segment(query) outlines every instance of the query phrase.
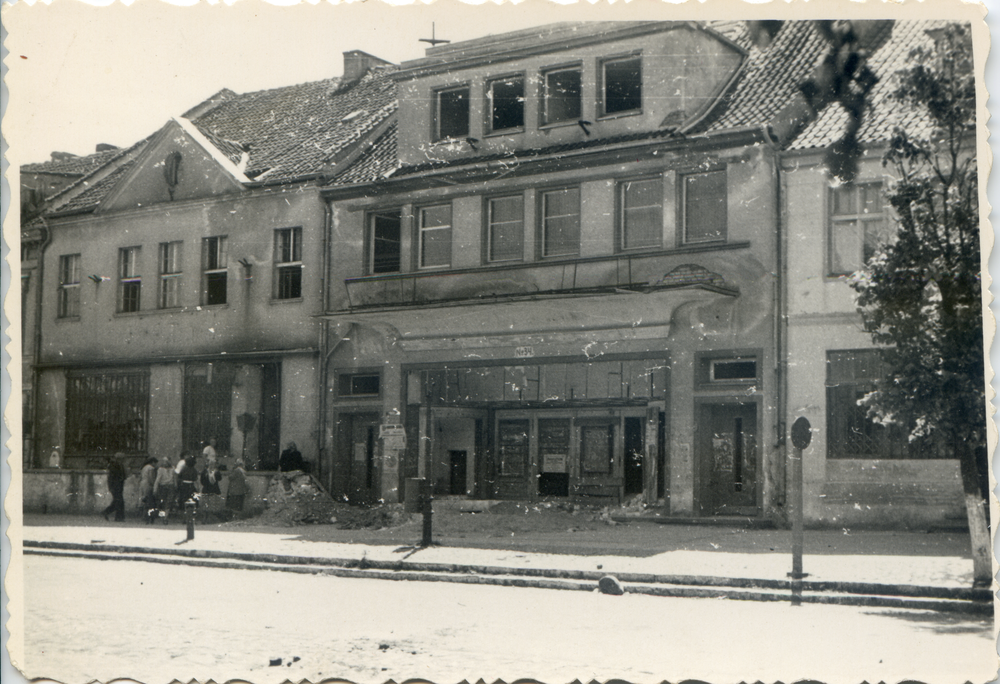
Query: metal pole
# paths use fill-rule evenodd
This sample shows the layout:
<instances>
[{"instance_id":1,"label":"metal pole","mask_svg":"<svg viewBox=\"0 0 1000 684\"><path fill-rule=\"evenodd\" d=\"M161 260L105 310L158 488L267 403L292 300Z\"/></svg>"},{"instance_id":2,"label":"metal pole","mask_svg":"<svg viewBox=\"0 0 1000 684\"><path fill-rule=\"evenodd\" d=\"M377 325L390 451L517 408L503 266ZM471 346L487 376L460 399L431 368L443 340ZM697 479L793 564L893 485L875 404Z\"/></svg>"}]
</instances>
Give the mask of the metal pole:
<instances>
[{"instance_id":1,"label":"metal pole","mask_svg":"<svg viewBox=\"0 0 1000 684\"><path fill-rule=\"evenodd\" d=\"M194 539L194 520L196 504L192 499L185 502L185 512L187 533L186 540L189 541Z\"/></svg>"},{"instance_id":2,"label":"metal pole","mask_svg":"<svg viewBox=\"0 0 1000 684\"><path fill-rule=\"evenodd\" d=\"M423 516L423 530L421 546L426 547L432 545L432 507L431 482L425 479L421 484L421 508Z\"/></svg>"}]
</instances>

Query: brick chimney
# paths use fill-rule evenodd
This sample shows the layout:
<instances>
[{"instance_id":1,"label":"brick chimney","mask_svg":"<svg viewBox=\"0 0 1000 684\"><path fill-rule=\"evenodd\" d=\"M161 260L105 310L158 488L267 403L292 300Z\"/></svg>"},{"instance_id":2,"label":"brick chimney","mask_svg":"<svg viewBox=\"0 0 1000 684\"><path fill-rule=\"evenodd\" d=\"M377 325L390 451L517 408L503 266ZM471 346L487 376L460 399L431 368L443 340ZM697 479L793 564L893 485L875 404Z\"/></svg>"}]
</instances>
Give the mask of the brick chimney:
<instances>
[{"instance_id":1,"label":"brick chimney","mask_svg":"<svg viewBox=\"0 0 1000 684\"><path fill-rule=\"evenodd\" d=\"M364 76L370 68L377 66L389 65L392 63L359 50L352 50L343 52L344 58L343 83L351 83L358 80Z\"/></svg>"}]
</instances>

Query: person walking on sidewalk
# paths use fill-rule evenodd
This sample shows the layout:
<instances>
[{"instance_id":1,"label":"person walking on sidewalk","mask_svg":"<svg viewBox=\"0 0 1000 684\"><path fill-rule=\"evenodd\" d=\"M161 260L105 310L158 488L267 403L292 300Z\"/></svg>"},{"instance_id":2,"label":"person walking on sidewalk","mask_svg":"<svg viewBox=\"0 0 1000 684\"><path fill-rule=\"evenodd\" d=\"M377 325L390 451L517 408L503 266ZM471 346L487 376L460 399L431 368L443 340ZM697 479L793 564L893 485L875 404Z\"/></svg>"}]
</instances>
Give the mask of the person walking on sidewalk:
<instances>
[{"instance_id":1,"label":"person walking on sidewalk","mask_svg":"<svg viewBox=\"0 0 1000 684\"><path fill-rule=\"evenodd\" d=\"M123 490L126 477L126 471L124 466L121 461L123 455L119 452L108 458L107 479L107 483L109 491L112 497L111 503L101 512L107 521L109 513L114 512L116 522L124 521L124 505Z\"/></svg>"},{"instance_id":2,"label":"person walking on sidewalk","mask_svg":"<svg viewBox=\"0 0 1000 684\"><path fill-rule=\"evenodd\" d=\"M160 460L154 484L154 493L160 518L167 524L167 517L174 508L176 500L176 475L168 456Z\"/></svg>"},{"instance_id":3,"label":"person walking on sidewalk","mask_svg":"<svg viewBox=\"0 0 1000 684\"><path fill-rule=\"evenodd\" d=\"M156 469L157 460L151 457L147 459L141 471L140 476L139 490L140 496L140 509L145 517L148 525L153 523L157 513L156 502L154 495L154 489L157 467Z\"/></svg>"}]
</instances>

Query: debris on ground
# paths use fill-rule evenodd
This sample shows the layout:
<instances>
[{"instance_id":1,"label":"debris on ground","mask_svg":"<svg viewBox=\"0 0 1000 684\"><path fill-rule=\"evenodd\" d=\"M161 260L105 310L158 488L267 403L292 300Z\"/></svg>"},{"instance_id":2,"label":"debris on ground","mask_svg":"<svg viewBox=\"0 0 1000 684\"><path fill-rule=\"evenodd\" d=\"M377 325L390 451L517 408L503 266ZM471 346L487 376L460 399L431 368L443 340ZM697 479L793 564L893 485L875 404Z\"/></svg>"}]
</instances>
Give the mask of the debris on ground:
<instances>
[{"instance_id":1,"label":"debris on ground","mask_svg":"<svg viewBox=\"0 0 1000 684\"><path fill-rule=\"evenodd\" d=\"M619 596L624 594L624 590L618 579L612 575L607 575L599 579L598 587L599 591L604 594Z\"/></svg>"}]
</instances>

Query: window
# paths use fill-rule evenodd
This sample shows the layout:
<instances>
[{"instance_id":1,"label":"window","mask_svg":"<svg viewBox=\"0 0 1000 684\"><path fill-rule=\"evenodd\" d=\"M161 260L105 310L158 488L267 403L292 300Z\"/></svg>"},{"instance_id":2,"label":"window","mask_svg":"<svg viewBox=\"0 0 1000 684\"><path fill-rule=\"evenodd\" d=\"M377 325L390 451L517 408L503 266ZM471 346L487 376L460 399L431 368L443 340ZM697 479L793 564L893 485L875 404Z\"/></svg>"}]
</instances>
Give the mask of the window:
<instances>
[{"instance_id":1,"label":"window","mask_svg":"<svg viewBox=\"0 0 1000 684\"><path fill-rule=\"evenodd\" d=\"M141 278L139 266L139 260L141 252L141 247L120 248L119 255L119 312L124 313L136 312L140 310L141 288Z\"/></svg>"},{"instance_id":2,"label":"window","mask_svg":"<svg viewBox=\"0 0 1000 684\"><path fill-rule=\"evenodd\" d=\"M160 243L159 248L159 268L160 286L158 306L162 309L180 307L180 289L182 266L182 241L176 241L170 242Z\"/></svg>"},{"instance_id":3,"label":"window","mask_svg":"<svg viewBox=\"0 0 1000 684\"><path fill-rule=\"evenodd\" d=\"M216 236L203 239L203 304L208 305L218 305L227 303L227 282L228 278L227 255L227 238L223 236Z\"/></svg>"},{"instance_id":4,"label":"window","mask_svg":"<svg viewBox=\"0 0 1000 684\"><path fill-rule=\"evenodd\" d=\"M526 473L527 469L529 438L529 421L525 419L519 420L498 420L498 456L500 476L522 476Z\"/></svg>"},{"instance_id":5,"label":"window","mask_svg":"<svg viewBox=\"0 0 1000 684\"><path fill-rule=\"evenodd\" d=\"M569 68L549 71L543 75L544 86L543 123L548 124L579 119L581 115L581 71L579 67Z\"/></svg>"},{"instance_id":6,"label":"window","mask_svg":"<svg viewBox=\"0 0 1000 684\"><path fill-rule=\"evenodd\" d=\"M488 251L487 258L489 262L518 261L523 260L523 196L517 195L506 197L490 199L488 203Z\"/></svg>"},{"instance_id":7,"label":"window","mask_svg":"<svg viewBox=\"0 0 1000 684\"><path fill-rule=\"evenodd\" d=\"M469 135L469 87L461 87L436 92L436 139L463 138Z\"/></svg>"},{"instance_id":8,"label":"window","mask_svg":"<svg viewBox=\"0 0 1000 684\"><path fill-rule=\"evenodd\" d=\"M524 124L524 79L518 76L492 81L488 86L487 95L489 99L490 123L490 130L497 131L508 129L523 128Z\"/></svg>"},{"instance_id":9,"label":"window","mask_svg":"<svg viewBox=\"0 0 1000 684\"><path fill-rule=\"evenodd\" d=\"M275 265L275 286L274 297L279 300L302 298L302 232L300 227L292 228L276 229L275 234L274 259Z\"/></svg>"},{"instance_id":10,"label":"window","mask_svg":"<svg viewBox=\"0 0 1000 684\"><path fill-rule=\"evenodd\" d=\"M714 359L709 362L709 380L715 382L753 381L757 379L757 362L753 359Z\"/></svg>"},{"instance_id":11,"label":"window","mask_svg":"<svg viewBox=\"0 0 1000 684\"><path fill-rule=\"evenodd\" d=\"M833 276L850 274L862 268L867 260L873 255L876 247L887 238L885 217L882 204L882 189L880 183L850 184L831 189L829 196L830 217L828 247L828 275Z\"/></svg>"},{"instance_id":12,"label":"window","mask_svg":"<svg viewBox=\"0 0 1000 684\"><path fill-rule=\"evenodd\" d=\"M580 197L579 188L570 188L542 193L542 245L543 257L570 256L579 254L580 228Z\"/></svg>"},{"instance_id":13,"label":"window","mask_svg":"<svg viewBox=\"0 0 1000 684\"><path fill-rule=\"evenodd\" d=\"M142 453L147 449L146 437L149 399L149 372L131 372L70 372L67 377L66 400L66 452L81 455L94 455L121 452L129 454Z\"/></svg>"},{"instance_id":14,"label":"window","mask_svg":"<svg viewBox=\"0 0 1000 684\"><path fill-rule=\"evenodd\" d=\"M869 419L867 406L858 406L858 401L875 389L875 382L883 377L886 371L878 350L828 351L827 358L826 396L827 400L827 454L829 458L866 459L937 458L943 457L932 444L916 442L910 443L904 430L896 426L883 426Z\"/></svg>"},{"instance_id":15,"label":"window","mask_svg":"<svg viewBox=\"0 0 1000 684\"><path fill-rule=\"evenodd\" d=\"M81 254L76 254L60 256L59 265L58 318L65 318L78 317L80 313L80 270Z\"/></svg>"},{"instance_id":16,"label":"window","mask_svg":"<svg viewBox=\"0 0 1000 684\"><path fill-rule=\"evenodd\" d=\"M633 111L641 109L642 82L641 75L641 59L637 56L622 59L610 60L603 63L603 105L605 114Z\"/></svg>"},{"instance_id":17,"label":"window","mask_svg":"<svg viewBox=\"0 0 1000 684\"><path fill-rule=\"evenodd\" d=\"M399 210L369 214L369 271L374 274L399 272L401 268L401 214Z\"/></svg>"},{"instance_id":18,"label":"window","mask_svg":"<svg viewBox=\"0 0 1000 684\"><path fill-rule=\"evenodd\" d=\"M682 176L684 199L684 243L695 243L725 241L727 233L727 201L726 172L722 170L702 173L695 173Z\"/></svg>"},{"instance_id":19,"label":"window","mask_svg":"<svg viewBox=\"0 0 1000 684\"><path fill-rule=\"evenodd\" d=\"M619 184L620 202L621 248L625 250L658 247L662 246L662 217L663 183L661 178L639 180L631 180Z\"/></svg>"},{"instance_id":20,"label":"window","mask_svg":"<svg viewBox=\"0 0 1000 684\"><path fill-rule=\"evenodd\" d=\"M421 268L434 268L450 266L451 260L452 236L451 225L451 205L438 205L419 209L419 264Z\"/></svg>"},{"instance_id":21,"label":"window","mask_svg":"<svg viewBox=\"0 0 1000 684\"><path fill-rule=\"evenodd\" d=\"M589 474L610 474L612 470L614 441L613 432L613 426L609 424L599 425L582 425L580 429L581 448L580 446L582 468L583 472Z\"/></svg>"},{"instance_id":22,"label":"window","mask_svg":"<svg viewBox=\"0 0 1000 684\"><path fill-rule=\"evenodd\" d=\"M338 395L344 397L377 397L380 392L380 376L376 373L369 373L367 374L340 374L338 382Z\"/></svg>"}]
</instances>

